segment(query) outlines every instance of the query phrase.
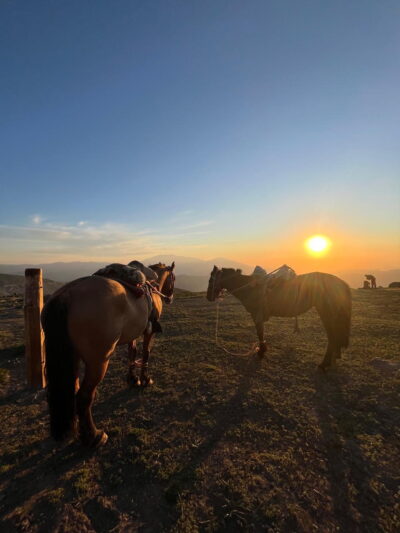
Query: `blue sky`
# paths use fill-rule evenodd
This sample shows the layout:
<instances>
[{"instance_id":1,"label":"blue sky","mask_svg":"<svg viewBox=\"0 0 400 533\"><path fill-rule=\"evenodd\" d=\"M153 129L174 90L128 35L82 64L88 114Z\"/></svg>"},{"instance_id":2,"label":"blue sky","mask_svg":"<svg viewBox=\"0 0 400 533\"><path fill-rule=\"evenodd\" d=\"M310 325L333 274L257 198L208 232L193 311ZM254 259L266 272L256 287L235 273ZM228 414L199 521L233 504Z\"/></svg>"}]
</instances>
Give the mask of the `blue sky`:
<instances>
[{"instance_id":1,"label":"blue sky","mask_svg":"<svg viewBox=\"0 0 400 533\"><path fill-rule=\"evenodd\" d=\"M307 234L326 232L341 246L357 256L349 267L373 261L376 268L399 266L400 130L400 4L396 1L157 1L37 1L2 1L0 8L0 65L1 167L0 262L11 262L106 259L121 260L167 252L206 258L221 254L248 262L284 261L290 248L299 247L292 260L301 262L300 244Z\"/></svg>"}]
</instances>

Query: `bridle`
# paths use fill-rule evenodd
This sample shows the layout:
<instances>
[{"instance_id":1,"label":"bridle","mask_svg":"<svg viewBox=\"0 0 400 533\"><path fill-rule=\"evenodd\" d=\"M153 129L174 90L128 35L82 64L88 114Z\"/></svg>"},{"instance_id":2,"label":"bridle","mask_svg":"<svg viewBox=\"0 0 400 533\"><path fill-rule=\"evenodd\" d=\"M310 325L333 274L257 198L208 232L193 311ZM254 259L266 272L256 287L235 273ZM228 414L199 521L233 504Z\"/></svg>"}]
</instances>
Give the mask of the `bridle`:
<instances>
[{"instance_id":1,"label":"bridle","mask_svg":"<svg viewBox=\"0 0 400 533\"><path fill-rule=\"evenodd\" d=\"M211 292L213 300L211 301L214 301L220 298L222 298L224 289L220 286L220 279L222 275L222 271L221 269L217 269L214 276L213 272L211 276L212 278L212 290ZM218 294L216 294L217 288L218 290ZM217 282L219 282L219 286L218 287Z\"/></svg>"},{"instance_id":2,"label":"bridle","mask_svg":"<svg viewBox=\"0 0 400 533\"><path fill-rule=\"evenodd\" d=\"M248 351L243 353L237 353L229 351L221 342L218 337L218 333L220 317L220 312L219 308L222 301L225 293L228 290L221 286L222 269L218 269L213 273L211 274L212 280L212 294L213 300L211 301L216 301L216 312L215 335L215 344L226 353L230 354L230 355L246 357L254 353L256 349L257 343L254 343ZM235 289L230 289L229 292L233 294L235 292L243 288L244 287L253 284L251 282ZM237 274L235 271L232 275L224 279L229 279Z\"/></svg>"},{"instance_id":3,"label":"bridle","mask_svg":"<svg viewBox=\"0 0 400 533\"><path fill-rule=\"evenodd\" d=\"M175 275L171 268L165 280L163 285L163 289L164 299L165 303L172 303L173 297L174 288L175 280ZM166 284L167 288L165 289Z\"/></svg>"},{"instance_id":4,"label":"bridle","mask_svg":"<svg viewBox=\"0 0 400 533\"><path fill-rule=\"evenodd\" d=\"M175 275L170 266L167 269L168 273L163 284L163 293L158 288L151 284L152 283L147 282L152 292L160 296L166 304L171 304L173 300L173 295L175 279ZM165 289L166 284L167 288Z\"/></svg>"},{"instance_id":5,"label":"bridle","mask_svg":"<svg viewBox=\"0 0 400 533\"><path fill-rule=\"evenodd\" d=\"M218 300L222 300L226 292L228 292L228 289L221 287L221 278L223 271L222 269L217 269L214 276L212 273L211 275L213 282L212 287L212 291L213 301ZM254 281L252 279L250 282L235 289L229 289L229 292L232 294L246 287L253 285ZM235 272L230 276L225 278L226 280L231 278L238 274ZM218 294L215 293L218 291ZM219 287L218 285L219 282Z\"/></svg>"}]
</instances>

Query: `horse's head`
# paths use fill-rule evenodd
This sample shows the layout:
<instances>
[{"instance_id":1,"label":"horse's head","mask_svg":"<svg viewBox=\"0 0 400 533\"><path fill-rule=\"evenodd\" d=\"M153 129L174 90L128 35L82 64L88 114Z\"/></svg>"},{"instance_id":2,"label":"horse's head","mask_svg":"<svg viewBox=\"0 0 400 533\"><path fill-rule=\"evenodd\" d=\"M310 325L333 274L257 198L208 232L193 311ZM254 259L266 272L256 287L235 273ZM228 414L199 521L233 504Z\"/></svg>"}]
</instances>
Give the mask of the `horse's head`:
<instances>
[{"instance_id":1,"label":"horse's head","mask_svg":"<svg viewBox=\"0 0 400 533\"><path fill-rule=\"evenodd\" d=\"M159 281L159 289L165 296L164 300L166 304L171 304L173 300L173 297L175 278L174 270L175 266L175 261L169 266L164 265L166 264L160 263L156 264L149 267L157 273Z\"/></svg>"},{"instance_id":2,"label":"horse's head","mask_svg":"<svg viewBox=\"0 0 400 533\"><path fill-rule=\"evenodd\" d=\"M166 276L162 287L162 291L165 296L166 296L165 301L165 303L170 304L171 304L173 300L173 296L175 280L175 275L173 271L175 267L175 263L174 261L171 265L166 268L167 275Z\"/></svg>"},{"instance_id":3,"label":"horse's head","mask_svg":"<svg viewBox=\"0 0 400 533\"><path fill-rule=\"evenodd\" d=\"M225 289L231 292L236 289L237 281L236 281L238 277L241 278L242 271L240 269L228 268L223 268L219 269L215 264L214 267L210 275L210 277L207 292L207 299L212 302L219 298L222 298Z\"/></svg>"},{"instance_id":4,"label":"horse's head","mask_svg":"<svg viewBox=\"0 0 400 533\"><path fill-rule=\"evenodd\" d=\"M207 300L212 302L219 298L222 294L223 289L222 282L222 269L219 269L215 264L210 276L207 292Z\"/></svg>"}]
</instances>

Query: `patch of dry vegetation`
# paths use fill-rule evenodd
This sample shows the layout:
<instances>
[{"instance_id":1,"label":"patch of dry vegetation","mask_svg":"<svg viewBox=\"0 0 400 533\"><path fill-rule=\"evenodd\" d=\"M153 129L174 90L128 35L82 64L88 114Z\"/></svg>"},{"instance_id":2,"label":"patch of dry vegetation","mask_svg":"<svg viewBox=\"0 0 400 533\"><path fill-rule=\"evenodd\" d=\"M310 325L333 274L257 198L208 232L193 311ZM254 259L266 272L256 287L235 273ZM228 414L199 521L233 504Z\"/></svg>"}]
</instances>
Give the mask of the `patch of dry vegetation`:
<instances>
[{"instance_id":1,"label":"patch of dry vegetation","mask_svg":"<svg viewBox=\"0 0 400 533\"><path fill-rule=\"evenodd\" d=\"M293 319L272 319L268 325L269 353L264 360L228 356L214 346L215 307L204 299L183 294L166 310L163 319L165 334L157 340L151 363L155 386L142 391L127 389L124 380L126 370L125 349L120 348L112 360L94 407L95 421L109 433L109 441L105 448L91 454L74 441L56 447L48 437L48 418L44 392L34 393L24 390L22 303L19 299L1 299L0 367L8 377L0 383L2 441L0 478L2 531L172 531L178 532L245 531L379 531L394 532L400 530L399 453L400 431L399 372L382 372L368 362L378 358L398 362L400 291L379 290L375 291L353 291L354 309L351 345L336 368L323 375L316 370L325 350L326 338L317 314L312 311L300 318L300 334L293 333ZM249 316L232 297L221 305L221 336L228 348L245 352L256 338Z\"/></svg>"}]
</instances>

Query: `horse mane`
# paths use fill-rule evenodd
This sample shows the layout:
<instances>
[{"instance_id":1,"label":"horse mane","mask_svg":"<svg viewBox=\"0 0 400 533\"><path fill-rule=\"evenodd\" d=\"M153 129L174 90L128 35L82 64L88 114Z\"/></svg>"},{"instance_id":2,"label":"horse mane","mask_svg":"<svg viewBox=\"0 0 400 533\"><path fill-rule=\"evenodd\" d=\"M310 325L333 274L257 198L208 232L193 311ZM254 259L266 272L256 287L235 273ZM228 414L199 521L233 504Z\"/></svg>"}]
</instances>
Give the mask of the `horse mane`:
<instances>
[{"instance_id":1,"label":"horse mane","mask_svg":"<svg viewBox=\"0 0 400 533\"><path fill-rule=\"evenodd\" d=\"M232 274L236 272L237 271L233 268L227 268L223 267L220 269L224 272L228 273L232 273Z\"/></svg>"},{"instance_id":2,"label":"horse mane","mask_svg":"<svg viewBox=\"0 0 400 533\"><path fill-rule=\"evenodd\" d=\"M154 269L154 268L158 268L162 269L166 268L166 265L163 263L160 262L152 265L149 265L149 268Z\"/></svg>"},{"instance_id":3,"label":"horse mane","mask_svg":"<svg viewBox=\"0 0 400 533\"><path fill-rule=\"evenodd\" d=\"M250 276L242 274L242 269L228 268L222 267L221 270L223 273L232 274L232 275L236 274L248 278L246 277L250 277Z\"/></svg>"}]
</instances>

